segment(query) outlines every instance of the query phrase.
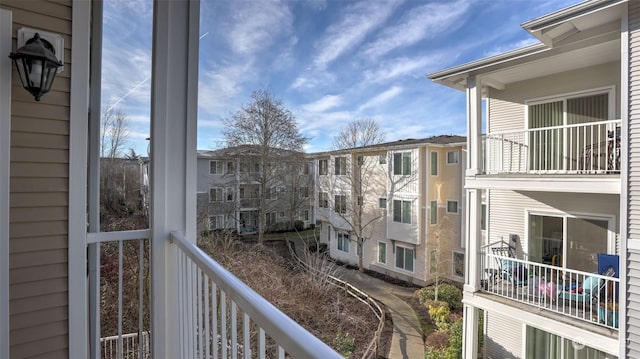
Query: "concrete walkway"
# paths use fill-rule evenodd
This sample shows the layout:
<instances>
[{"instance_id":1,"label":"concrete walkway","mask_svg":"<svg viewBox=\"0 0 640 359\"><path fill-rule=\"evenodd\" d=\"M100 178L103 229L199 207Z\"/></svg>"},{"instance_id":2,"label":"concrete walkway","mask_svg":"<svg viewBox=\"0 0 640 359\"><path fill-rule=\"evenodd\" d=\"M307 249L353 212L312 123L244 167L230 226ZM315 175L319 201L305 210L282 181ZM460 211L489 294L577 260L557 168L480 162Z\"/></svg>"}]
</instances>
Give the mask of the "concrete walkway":
<instances>
[{"instance_id":1,"label":"concrete walkway","mask_svg":"<svg viewBox=\"0 0 640 359\"><path fill-rule=\"evenodd\" d=\"M415 290L391 284L384 281L367 275L356 270L352 270L340 267L339 276L345 281L353 285L385 305L391 314L394 326L391 346L388 357L390 359L424 359L424 343L422 337L422 329L415 313L411 307L403 298L411 297Z\"/></svg>"}]
</instances>

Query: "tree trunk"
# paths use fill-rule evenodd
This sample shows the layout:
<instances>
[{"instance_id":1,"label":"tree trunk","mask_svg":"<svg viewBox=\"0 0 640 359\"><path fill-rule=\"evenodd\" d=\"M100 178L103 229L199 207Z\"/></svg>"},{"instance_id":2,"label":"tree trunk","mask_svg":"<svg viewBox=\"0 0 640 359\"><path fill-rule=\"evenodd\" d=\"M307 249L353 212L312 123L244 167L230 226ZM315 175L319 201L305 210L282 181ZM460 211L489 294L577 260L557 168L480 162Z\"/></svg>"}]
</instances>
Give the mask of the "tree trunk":
<instances>
[{"instance_id":1,"label":"tree trunk","mask_svg":"<svg viewBox=\"0 0 640 359\"><path fill-rule=\"evenodd\" d=\"M360 272L364 272L363 259L364 252L363 249L363 242L361 239L357 239L357 244L359 251L358 267Z\"/></svg>"}]
</instances>

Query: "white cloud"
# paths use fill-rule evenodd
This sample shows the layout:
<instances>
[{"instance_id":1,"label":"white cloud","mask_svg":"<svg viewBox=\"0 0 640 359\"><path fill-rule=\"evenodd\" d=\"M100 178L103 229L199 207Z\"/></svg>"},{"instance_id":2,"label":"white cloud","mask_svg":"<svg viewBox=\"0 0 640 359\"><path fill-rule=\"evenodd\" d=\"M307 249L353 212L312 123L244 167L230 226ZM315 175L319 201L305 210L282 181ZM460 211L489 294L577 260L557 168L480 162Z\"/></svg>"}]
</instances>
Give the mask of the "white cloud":
<instances>
[{"instance_id":1,"label":"white cloud","mask_svg":"<svg viewBox=\"0 0 640 359\"><path fill-rule=\"evenodd\" d=\"M402 93L402 88L398 86L393 86L393 87L375 96L365 103L358 108L359 112L367 108L376 107L384 104Z\"/></svg>"},{"instance_id":2,"label":"white cloud","mask_svg":"<svg viewBox=\"0 0 640 359\"><path fill-rule=\"evenodd\" d=\"M232 2L232 22L228 37L229 44L234 52L240 54L254 54L276 43L279 37L291 33L292 29L293 18L292 14L286 4L276 0L266 1L242 1Z\"/></svg>"},{"instance_id":3,"label":"white cloud","mask_svg":"<svg viewBox=\"0 0 640 359\"><path fill-rule=\"evenodd\" d=\"M201 69L199 85L199 98L198 102L200 110L210 115L218 115L227 116L226 111L239 103L238 98L244 95L244 85L251 79L254 72L252 63L239 63L235 64L227 64L215 67L208 70Z\"/></svg>"},{"instance_id":4,"label":"white cloud","mask_svg":"<svg viewBox=\"0 0 640 359\"><path fill-rule=\"evenodd\" d=\"M315 65L322 69L345 53L351 51L363 41L367 34L381 26L389 17L399 2L398 0L370 2L366 0L347 7L344 11L344 16L340 22L329 27L324 37L315 44L316 49L319 51L314 61Z\"/></svg>"},{"instance_id":5,"label":"white cloud","mask_svg":"<svg viewBox=\"0 0 640 359\"><path fill-rule=\"evenodd\" d=\"M536 44L540 42L537 38L530 37L529 38L510 43L506 44L502 44L501 46L494 47L484 52L482 56L488 57L506 52L508 51L517 49L531 45Z\"/></svg>"},{"instance_id":6,"label":"white cloud","mask_svg":"<svg viewBox=\"0 0 640 359\"><path fill-rule=\"evenodd\" d=\"M410 9L405 14L399 21L397 25L385 28L381 35L372 43L365 47L364 56L377 58L398 48L406 47L417 43L425 39L440 36L457 28L463 24L462 18L470 7L468 1L464 0L460 0L452 3L431 3Z\"/></svg>"},{"instance_id":7,"label":"white cloud","mask_svg":"<svg viewBox=\"0 0 640 359\"><path fill-rule=\"evenodd\" d=\"M441 65L443 59L445 58L444 53L436 54L436 55L413 58L402 57L381 63L377 68L378 69L364 71L365 80L372 82L385 82L398 77L407 76L420 77L431 70Z\"/></svg>"},{"instance_id":8,"label":"white cloud","mask_svg":"<svg viewBox=\"0 0 640 359\"><path fill-rule=\"evenodd\" d=\"M314 102L302 106L302 110L306 112L324 112L333 108L340 106L343 102L342 97L337 95L327 95Z\"/></svg>"}]
</instances>

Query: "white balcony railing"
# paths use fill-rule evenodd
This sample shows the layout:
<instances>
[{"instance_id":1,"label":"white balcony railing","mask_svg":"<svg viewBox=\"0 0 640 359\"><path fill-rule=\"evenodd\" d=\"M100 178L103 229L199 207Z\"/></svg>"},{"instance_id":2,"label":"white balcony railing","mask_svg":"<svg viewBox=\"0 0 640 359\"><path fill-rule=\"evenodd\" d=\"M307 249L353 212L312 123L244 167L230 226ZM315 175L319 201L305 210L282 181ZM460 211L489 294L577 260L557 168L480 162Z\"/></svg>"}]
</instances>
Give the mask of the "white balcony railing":
<instances>
[{"instance_id":1,"label":"white balcony railing","mask_svg":"<svg viewBox=\"0 0 640 359\"><path fill-rule=\"evenodd\" d=\"M528 174L614 174L620 172L620 120L605 121L500 132L493 132L486 135L485 140L485 174L511 174L515 173Z\"/></svg>"},{"instance_id":2,"label":"white balcony railing","mask_svg":"<svg viewBox=\"0 0 640 359\"><path fill-rule=\"evenodd\" d=\"M483 291L552 312L613 329L618 328L618 317L619 279L611 276L611 272L603 274L588 273L504 256L490 253L482 253L482 266L484 277L481 282Z\"/></svg>"},{"instance_id":3,"label":"white balcony railing","mask_svg":"<svg viewBox=\"0 0 640 359\"><path fill-rule=\"evenodd\" d=\"M188 242L182 234L172 233L172 240L179 249L178 260L178 300L180 304L180 320L179 327L183 329L179 338L179 347L183 358L263 358L267 357L282 358L287 354L294 358L342 358L339 354L299 325L225 269L192 243Z\"/></svg>"},{"instance_id":4,"label":"white balcony railing","mask_svg":"<svg viewBox=\"0 0 640 359\"><path fill-rule=\"evenodd\" d=\"M145 359L153 355L150 344L155 340L175 340L181 358L285 358L285 354L293 358L341 358L341 356L254 291L180 234L174 233L171 237L172 242L177 248L177 282L167 284L175 289L178 306L179 321L175 326L175 332L168 338L156 338L149 329L149 319L158 313L149 313L150 283L154 281L149 270L149 230L134 231L90 233L87 240L93 246L102 246L102 259L93 264L90 277L92 285L91 305L91 358L120 359ZM163 353L155 353L158 357L164 357Z\"/></svg>"}]
</instances>

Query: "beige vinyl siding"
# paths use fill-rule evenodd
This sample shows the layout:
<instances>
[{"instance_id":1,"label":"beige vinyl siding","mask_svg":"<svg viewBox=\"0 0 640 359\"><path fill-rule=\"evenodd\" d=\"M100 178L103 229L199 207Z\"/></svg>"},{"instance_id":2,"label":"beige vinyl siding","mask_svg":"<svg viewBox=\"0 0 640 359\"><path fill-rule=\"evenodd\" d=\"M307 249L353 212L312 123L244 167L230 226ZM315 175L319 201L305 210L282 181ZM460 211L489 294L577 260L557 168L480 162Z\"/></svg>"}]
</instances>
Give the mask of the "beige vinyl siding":
<instances>
[{"instance_id":1,"label":"beige vinyl siding","mask_svg":"<svg viewBox=\"0 0 640 359\"><path fill-rule=\"evenodd\" d=\"M628 3L629 29L629 110L628 119L629 123L628 134L629 143L628 162L628 187L627 191L628 215L628 240L640 241L640 2L634 1ZM625 356L629 358L640 358L640 304L640 252L628 250L627 276L628 286L626 309L627 322L626 326L626 338L627 343Z\"/></svg>"},{"instance_id":2,"label":"beige vinyl siding","mask_svg":"<svg viewBox=\"0 0 640 359\"><path fill-rule=\"evenodd\" d=\"M60 34L65 42L65 70L57 75L52 89L38 104L22 87L14 68L12 79L10 215L10 355L14 358L44 356L51 358L66 358L68 354L68 278L68 174L70 73L72 1L3 1L0 6L13 12L13 46L15 50L17 30L22 27L29 27Z\"/></svg>"},{"instance_id":3,"label":"beige vinyl siding","mask_svg":"<svg viewBox=\"0 0 640 359\"><path fill-rule=\"evenodd\" d=\"M520 193L512 191L491 190L489 197L489 213L490 223L488 229L488 241L492 243L500 240L509 241L509 234L517 234L520 240L517 247L517 256L526 258L528 247L525 241L527 237L527 230L525 221L527 210L533 210L548 213L558 213L558 211L569 213L615 216L615 226L612 230L619 232L619 196L613 195L576 193L528 192Z\"/></svg>"},{"instance_id":4,"label":"beige vinyl siding","mask_svg":"<svg viewBox=\"0 0 640 359\"><path fill-rule=\"evenodd\" d=\"M523 358L522 347L524 342L523 333L523 324L516 319L505 316L495 312L488 312L485 322L486 330L486 337L484 341L485 358L492 359Z\"/></svg>"},{"instance_id":5,"label":"beige vinyl siding","mask_svg":"<svg viewBox=\"0 0 640 359\"><path fill-rule=\"evenodd\" d=\"M493 132L521 129L525 129L525 114L524 107L527 101L532 100L607 87L615 85L616 107L615 111L616 119L620 117L619 99L620 95L620 62L614 62L604 64L510 84L503 90L490 89L489 113L490 117L488 125L488 131Z\"/></svg>"}]
</instances>

